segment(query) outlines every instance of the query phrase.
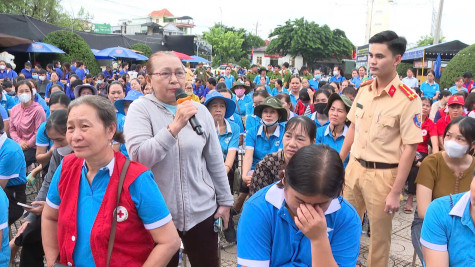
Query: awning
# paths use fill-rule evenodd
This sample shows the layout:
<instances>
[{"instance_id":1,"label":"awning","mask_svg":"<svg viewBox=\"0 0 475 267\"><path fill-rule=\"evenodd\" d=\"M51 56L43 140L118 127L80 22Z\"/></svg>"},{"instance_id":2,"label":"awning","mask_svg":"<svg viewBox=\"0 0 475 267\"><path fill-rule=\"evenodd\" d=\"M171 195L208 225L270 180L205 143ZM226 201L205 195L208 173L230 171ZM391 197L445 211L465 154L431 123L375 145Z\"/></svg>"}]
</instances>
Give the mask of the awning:
<instances>
[{"instance_id":1,"label":"awning","mask_svg":"<svg viewBox=\"0 0 475 267\"><path fill-rule=\"evenodd\" d=\"M434 45L430 45L422 47L419 47L407 50L404 54L402 58L403 61L412 61L415 59L422 59L425 53L426 60L435 60L438 54L441 54L441 59L445 61L449 60L455 56L459 51L468 46L468 45L457 40L441 43Z\"/></svg>"},{"instance_id":2,"label":"awning","mask_svg":"<svg viewBox=\"0 0 475 267\"><path fill-rule=\"evenodd\" d=\"M9 47L24 44L28 44L32 43L32 41L28 39L14 36L8 34L0 33L0 47Z\"/></svg>"}]
</instances>

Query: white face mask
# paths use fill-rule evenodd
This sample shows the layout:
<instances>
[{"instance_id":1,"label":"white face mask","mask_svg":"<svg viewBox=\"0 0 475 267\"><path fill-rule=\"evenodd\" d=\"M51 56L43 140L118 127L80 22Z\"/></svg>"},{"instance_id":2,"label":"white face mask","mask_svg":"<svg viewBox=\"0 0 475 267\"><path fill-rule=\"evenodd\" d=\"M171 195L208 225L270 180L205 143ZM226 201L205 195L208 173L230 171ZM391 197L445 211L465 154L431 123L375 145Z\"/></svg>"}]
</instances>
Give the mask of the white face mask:
<instances>
[{"instance_id":1,"label":"white face mask","mask_svg":"<svg viewBox=\"0 0 475 267\"><path fill-rule=\"evenodd\" d=\"M7 67L4 65L0 65L0 69L3 70Z\"/></svg>"},{"instance_id":2,"label":"white face mask","mask_svg":"<svg viewBox=\"0 0 475 267\"><path fill-rule=\"evenodd\" d=\"M101 84L105 81L101 80L98 80L97 79L96 84Z\"/></svg>"},{"instance_id":3,"label":"white face mask","mask_svg":"<svg viewBox=\"0 0 475 267\"><path fill-rule=\"evenodd\" d=\"M444 147L447 153L450 158L462 158L466 153L469 147L468 145L461 145L455 141L453 140L449 140L444 142Z\"/></svg>"},{"instance_id":4,"label":"white face mask","mask_svg":"<svg viewBox=\"0 0 475 267\"><path fill-rule=\"evenodd\" d=\"M335 76L339 75L339 72L337 71L333 71L333 75Z\"/></svg>"},{"instance_id":5,"label":"white face mask","mask_svg":"<svg viewBox=\"0 0 475 267\"><path fill-rule=\"evenodd\" d=\"M73 153L72 147L71 149L70 145L67 145L67 146L56 148L57 152L62 156L64 156L62 157L69 155L72 151Z\"/></svg>"},{"instance_id":6,"label":"white face mask","mask_svg":"<svg viewBox=\"0 0 475 267\"><path fill-rule=\"evenodd\" d=\"M21 94L19 97L20 102L25 104L29 102L31 99L31 94L27 93L23 93L25 94Z\"/></svg>"},{"instance_id":7,"label":"white face mask","mask_svg":"<svg viewBox=\"0 0 475 267\"><path fill-rule=\"evenodd\" d=\"M46 77L47 76L39 76L39 78L38 76L39 80L44 81Z\"/></svg>"},{"instance_id":8,"label":"white face mask","mask_svg":"<svg viewBox=\"0 0 475 267\"><path fill-rule=\"evenodd\" d=\"M277 124L278 122L278 120L276 120L272 122L266 122L265 120L261 120L263 125L267 127L271 127Z\"/></svg>"}]
</instances>

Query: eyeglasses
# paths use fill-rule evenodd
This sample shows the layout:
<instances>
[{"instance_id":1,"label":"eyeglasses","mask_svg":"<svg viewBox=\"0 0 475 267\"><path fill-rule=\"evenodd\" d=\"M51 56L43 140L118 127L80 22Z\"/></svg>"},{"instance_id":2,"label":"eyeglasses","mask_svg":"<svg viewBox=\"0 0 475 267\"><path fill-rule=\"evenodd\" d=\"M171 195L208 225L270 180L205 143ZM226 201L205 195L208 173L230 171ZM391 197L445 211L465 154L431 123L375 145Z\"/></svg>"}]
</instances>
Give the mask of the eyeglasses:
<instances>
[{"instance_id":1,"label":"eyeglasses","mask_svg":"<svg viewBox=\"0 0 475 267\"><path fill-rule=\"evenodd\" d=\"M172 76L173 73L175 75L177 79L181 79L185 78L185 72L180 70L181 71L171 72L167 71L161 72L152 73L149 75L158 75L160 78L165 79L170 79Z\"/></svg>"}]
</instances>

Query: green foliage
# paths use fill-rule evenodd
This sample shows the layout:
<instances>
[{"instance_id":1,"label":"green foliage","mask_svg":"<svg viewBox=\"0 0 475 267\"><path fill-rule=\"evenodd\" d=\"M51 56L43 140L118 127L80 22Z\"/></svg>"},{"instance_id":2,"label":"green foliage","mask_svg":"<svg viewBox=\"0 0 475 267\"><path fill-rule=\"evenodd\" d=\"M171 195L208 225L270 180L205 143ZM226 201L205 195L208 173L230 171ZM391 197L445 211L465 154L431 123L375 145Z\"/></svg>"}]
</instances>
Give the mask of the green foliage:
<instances>
[{"instance_id":1,"label":"green foliage","mask_svg":"<svg viewBox=\"0 0 475 267\"><path fill-rule=\"evenodd\" d=\"M0 0L0 13L17 14L27 15L48 23L67 28L69 29L74 28L74 30L84 31L91 30L91 27L86 23L94 17L89 12L85 12L83 6L73 18L67 13L62 10L61 0Z\"/></svg>"},{"instance_id":2,"label":"green foliage","mask_svg":"<svg viewBox=\"0 0 475 267\"><path fill-rule=\"evenodd\" d=\"M219 67L222 63L222 62L219 56L214 56L212 60L212 63L211 64L213 68L215 68Z\"/></svg>"},{"instance_id":3,"label":"green foliage","mask_svg":"<svg viewBox=\"0 0 475 267\"><path fill-rule=\"evenodd\" d=\"M416 42L416 46L414 47L420 47L424 46L431 45L434 43L434 37L431 35L424 35L426 36L421 36L419 40ZM443 36L442 35L439 39L439 42L443 42L445 41L445 37Z\"/></svg>"},{"instance_id":4,"label":"green foliage","mask_svg":"<svg viewBox=\"0 0 475 267\"><path fill-rule=\"evenodd\" d=\"M213 46L213 56L220 57L220 62L233 62L242 56L242 50L241 46L244 41L243 36L245 34L231 31L228 31L225 29L220 30L219 28L213 27L208 32L204 32L203 36L206 41ZM213 60L213 64L216 62Z\"/></svg>"},{"instance_id":5,"label":"green foliage","mask_svg":"<svg viewBox=\"0 0 475 267\"><path fill-rule=\"evenodd\" d=\"M401 77L406 77L407 73L407 71L408 69L413 67L413 64L409 63L400 63L397 67L397 71L398 75L403 76Z\"/></svg>"},{"instance_id":6,"label":"green foliage","mask_svg":"<svg viewBox=\"0 0 475 267\"><path fill-rule=\"evenodd\" d=\"M335 57L339 60L343 58L347 58L351 57L354 46L346 36L344 31L338 29L332 30L326 25L320 26L314 22L310 22L303 18L286 21L284 26L279 26L272 31L269 36L270 38L275 37L268 46L266 52L268 54L274 54L279 53L284 56L288 54L292 56L301 55L307 63L311 64L318 60L327 59Z\"/></svg>"},{"instance_id":7,"label":"green foliage","mask_svg":"<svg viewBox=\"0 0 475 267\"><path fill-rule=\"evenodd\" d=\"M454 83L456 78L463 75L466 72L470 72L475 73L475 44L473 44L461 50L451 59L442 73L440 84L440 88L447 88L451 87Z\"/></svg>"},{"instance_id":8,"label":"green foliage","mask_svg":"<svg viewBox=\"0 0 475 267\"><path fill-rule=\"evenodd\" d=\"M66 52L66 54L57 54L56 58L62 62L70 62L74 58L81 61L85 62L85 63L91 74L97 74L101 70L98 65L90 47L84 40L81 36L73 32L60 30L49 33L42 41L56 46Z\"/></svg>"},{"instance_id":9,"label":"green foliage","mask_svg":"<svg viewBox=\"0 0 475 267\"><path fill-rule=\"evenodd\" d=\"M149 57L152 55L152 50L148 45L140 43L136 43L130 47L130 49L139 51L143 52L143 54L144 56Z\"/></svg>"},{"instance_id":10,"label":"green foliage","mask_svg":"<svg viewBox=\"0 0 475 267\"><path fill-rule=\"evenodd\" d=\"M250 61L248 58L242 58L236 63L243 68L245 68L249 69L250 67L251 62Z\"/></svg>"}]
</instances>

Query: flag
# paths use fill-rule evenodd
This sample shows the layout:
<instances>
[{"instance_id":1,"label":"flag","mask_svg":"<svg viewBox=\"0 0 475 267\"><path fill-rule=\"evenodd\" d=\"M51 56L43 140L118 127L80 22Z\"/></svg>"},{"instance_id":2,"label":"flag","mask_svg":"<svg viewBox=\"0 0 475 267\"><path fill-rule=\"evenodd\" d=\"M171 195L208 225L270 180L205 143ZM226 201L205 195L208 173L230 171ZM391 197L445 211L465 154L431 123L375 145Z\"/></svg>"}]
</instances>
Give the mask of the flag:
<instances>
[{"instance_id":1,"label":"flag","mask_svg":"<svg viewBox=\"0 0 475 267\"><path fill-rule=\"evenodd\" d=\"M439 53L435 62L434 65L435 78L438 79L441 77L441 58L440 53Z\"/></svg>"}]
</instances>

